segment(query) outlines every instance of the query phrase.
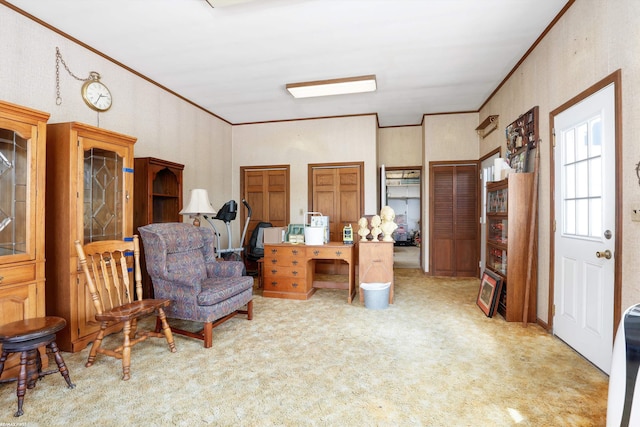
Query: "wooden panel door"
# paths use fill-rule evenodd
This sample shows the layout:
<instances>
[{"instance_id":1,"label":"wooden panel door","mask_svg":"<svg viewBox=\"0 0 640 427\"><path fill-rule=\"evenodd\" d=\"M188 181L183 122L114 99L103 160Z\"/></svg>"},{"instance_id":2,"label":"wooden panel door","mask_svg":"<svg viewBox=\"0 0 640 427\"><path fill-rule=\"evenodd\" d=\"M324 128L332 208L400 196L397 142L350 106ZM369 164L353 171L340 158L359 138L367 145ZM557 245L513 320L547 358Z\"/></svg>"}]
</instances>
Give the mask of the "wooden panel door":
<instances>
[{"instance_id":1,"label":"wooden panel door","mask_svg":"<svg viewBox=\"0 0 640 427\"><path fill-rule=\"evenodd\" d=\"M312 184L311 211L320 212L325 216L329 216L330 226L330 241L342 241L342 230L344 226L350 224L355 228L359 219L362 215L362 169L360 165L329 167L311 167Z\"/></svg>"},{"instance_id":2,"label":"wooden panel door","mask_svg":"<svg viewBox=\"0 0 640 427\"><path fill-rule=\"evenodd\" d=\"M309 211L320 212L324 215L329 217L330 227L330 241L342 242L342 230L345 225L350 224L356 229L358 220L363 214L363 163L353 164L309 165L309 172L310 182ZM316 272L327 274L342 274L346 272L348 266L340 261L332 260L316 260Z\"/></svg>"},{"instance_id":3,"label":"wooden panel door","mask_svg":"<svg viewBox=\"0 0 640 427\"><path fill-rule=\"evenodd\" d=\"M436 276L471 277L478 277L479 252L478 173L477 163L457 165L431 165L431 172L431 249L431 273Z\"/></svg>"},{"instance_id":4,"label":"wooden panel door","mask_svg":"<svg viewBox=\"0 0 640 427\"><path fill-rule=\"evenodd\" d=\"M243 244L247 245L254 229L259 222L269 222L275 227L287 227L289 223L289 165L285 166L273 166L241 168L241 190L243 197L252 209L252 214ZM241 209L242 218L246 218L246 208L242 204Z\"/></svg>"}]
</instances>

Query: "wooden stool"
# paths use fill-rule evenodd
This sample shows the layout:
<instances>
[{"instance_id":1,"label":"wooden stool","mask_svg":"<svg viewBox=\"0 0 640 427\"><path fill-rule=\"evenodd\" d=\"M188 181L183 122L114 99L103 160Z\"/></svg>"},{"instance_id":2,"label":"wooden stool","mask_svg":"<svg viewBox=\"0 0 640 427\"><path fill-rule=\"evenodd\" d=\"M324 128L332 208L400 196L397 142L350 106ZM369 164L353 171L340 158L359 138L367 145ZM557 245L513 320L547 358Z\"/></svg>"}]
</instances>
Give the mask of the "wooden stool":
<instances>
[{"instance_id":1,"label":"wooden stool","mask_svg":"<svg viewBox=\"0 0 640 427\"><path fill-rule=\"evenodd\" d=\"M2 354L0 358L0 373L1 375L9 353L20 353L20 369L17 383L18 411L14 414L15 418L24 414L22 408L26 389L33 389L36 385L36 381L49 374L60 372L66 381L69 388L74 388L75 386L70 379L68 370L55 342L57 332L65 327L66 323L65 319L58 317L45 317L21 320L0 326L0 344L2 344ZM52 352L59 369L42 372L42 362L38 348L46 345L48 355ZM0 381L2 383L16 380L15 378Z\"/></svg>"}]
</instances>

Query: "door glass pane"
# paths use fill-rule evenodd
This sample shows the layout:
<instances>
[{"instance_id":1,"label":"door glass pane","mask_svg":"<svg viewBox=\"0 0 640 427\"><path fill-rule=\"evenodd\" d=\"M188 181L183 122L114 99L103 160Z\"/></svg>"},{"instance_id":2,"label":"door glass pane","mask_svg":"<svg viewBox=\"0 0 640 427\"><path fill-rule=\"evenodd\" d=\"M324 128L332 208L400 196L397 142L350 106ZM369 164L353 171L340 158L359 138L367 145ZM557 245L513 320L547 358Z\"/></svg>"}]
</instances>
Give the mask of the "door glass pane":
<instances>
[{"instance_id":1,"label":"door glass pane","mask_svg":"<svg viewBox=\"0 0 640 427\"><path fill-rule=\"evenodd\" d=\"M27 222L29 155L29 140L20 137L16 132L5 129L0 129L0 256L6 255L23 254L27 252Z\"/></svg>"},{"instance_id":2,"label":"door glass pane","mask_svg":"<svg viewBox=\"0 0 640 427\"><path fill-rule=\"evenodd\" d=\"M123 240L123 181L123 158L116 153L98 148L92 148L84 152L84 243L103 240Z\"/></svg>"},{"instance_id":3,"label":"door glass pane","mask_svg":"<svg viewBox=\"0 0 640 427\"><path fill-rule=\"evenodd\" d=\"M600 118L593 118L582 123L571 129L564 132L562 141L564 157L562 161L564 190L562 205L564 209L563 216L564 220L563 229L563 234L590 238L601 237L602 233L602 169L601 146L602 131Z\"/></svg>"}]
</instances>

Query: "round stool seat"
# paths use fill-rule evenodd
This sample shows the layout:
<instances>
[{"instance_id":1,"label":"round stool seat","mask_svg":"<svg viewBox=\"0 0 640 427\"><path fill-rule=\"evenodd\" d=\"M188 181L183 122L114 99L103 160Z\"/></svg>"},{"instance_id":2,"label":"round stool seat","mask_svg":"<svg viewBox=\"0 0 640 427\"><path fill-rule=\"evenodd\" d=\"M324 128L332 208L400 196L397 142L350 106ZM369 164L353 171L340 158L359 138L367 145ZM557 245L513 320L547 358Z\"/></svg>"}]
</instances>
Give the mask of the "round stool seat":
<instances>
[{"instance_id":1,"label":"round stool seat","mask_svg":"<svg viewBox=\"0 0 640 427\"><path fill-rule=\"evenodd\" d=\"M16 348L16 344L24 343L36 340L46 339L48 337L55 334L66 326L66 319L58 317L49 316L39 318L25 319L0 326L0 341L5 349Z\"/></svg>"}]
</instances>

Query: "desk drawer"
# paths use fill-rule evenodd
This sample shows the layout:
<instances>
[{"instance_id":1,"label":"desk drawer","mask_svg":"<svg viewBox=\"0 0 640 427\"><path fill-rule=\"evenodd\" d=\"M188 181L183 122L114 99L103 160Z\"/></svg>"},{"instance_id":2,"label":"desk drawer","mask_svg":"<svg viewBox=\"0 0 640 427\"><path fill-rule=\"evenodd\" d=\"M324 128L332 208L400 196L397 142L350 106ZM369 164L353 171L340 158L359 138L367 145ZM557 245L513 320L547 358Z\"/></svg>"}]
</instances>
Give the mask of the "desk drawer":
<instances>
[{"instance_id":1,"label":"desk drawer","mask_svg":"<svg viewBox=\"0 0 640 427\"><path fill-rule=\"evenodd\" d=\"M297 292L302 293L306 293L306 278L303 276L298 278L282 277L265 277L264 282L264 290L269 291Z\"/></svg>"},{"instance_id":2,"label":"desk drawer","mask_svg":"<svg viewBox=\"0 0 640 427\"><path fill-rule=\"evenodd\" d=\"M36 268L35 264L14 267L0 268L0 285L5 285L24 282L33 281L35 280L36 272Z\"/></svg>"},{"instance_id":3,"label":"desk drawer","mask_svg":"<svg viewBox=\"0 0 640 427\"><path fill-rule=\"evenodd\" d=\"M308 254L311 258L318 259L332 259L347 260L351 260L352 256L352 248L334 247L314 247L306 249L310 252Z\"/></svg>"},{"instance_id":4,"label":"desk drawer","mask_svg":"<svg viewBox=\"0 0 640 427\"><path fill-rule=\"evenodd\" d=\"M278 277L293 278L299 278L303 279L306 275L306 268L303 266L284 266L276 264L264 266L263 274L266 279Z\"/></svg>"}]
</instances>

